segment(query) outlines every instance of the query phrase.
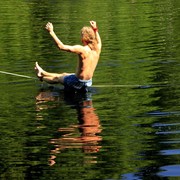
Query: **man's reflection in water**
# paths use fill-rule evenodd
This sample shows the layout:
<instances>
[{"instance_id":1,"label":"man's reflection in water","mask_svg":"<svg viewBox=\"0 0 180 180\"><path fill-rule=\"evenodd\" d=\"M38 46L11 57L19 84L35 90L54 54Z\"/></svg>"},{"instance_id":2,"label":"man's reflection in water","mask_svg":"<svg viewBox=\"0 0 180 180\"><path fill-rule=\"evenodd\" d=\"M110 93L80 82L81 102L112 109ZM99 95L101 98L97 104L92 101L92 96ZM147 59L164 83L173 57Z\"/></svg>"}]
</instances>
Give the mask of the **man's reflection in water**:
<instances>
[{"instance_id":1,"label":"man's reflection in water","mask_svg":"<svg viewBox=\"0 0 180 180\"><path fill-rule=\"evenodd\" d=\"M74 105L77 111L78 122L80 122L76 125L70 125L69 127L59 128L58 131L59 132L64 134L59 138L52 139L51 138L50 143L54 145L54 149L52 150L51 151L51 157L49 161L49 162L51 166L55 164L56 163L55 161L57 154L61 152L65 149L74 148L81 148L86 155L85 158L85 162L88 163L96 163L96 157L95 155L87 157L89 153L95 153L99 151L101 147L99 143L102 139L102 137L98 135L102 131L98 116L97 115L93 106L92 102L91 93L82 93L84 94L76 93L67 93L63 91L60 92L58 97L57 95L57 91L56 93L51 90L48 90L40 92L38 96L36 97L37 101L37 106L38 110L41 110L49 108L55 108L51 106L52 107L45 106L43 102L52 101L58 101L62 99L68 104ZM77 133L77 129L78 131L80 133Z\"/></svg>"}]
</instances>

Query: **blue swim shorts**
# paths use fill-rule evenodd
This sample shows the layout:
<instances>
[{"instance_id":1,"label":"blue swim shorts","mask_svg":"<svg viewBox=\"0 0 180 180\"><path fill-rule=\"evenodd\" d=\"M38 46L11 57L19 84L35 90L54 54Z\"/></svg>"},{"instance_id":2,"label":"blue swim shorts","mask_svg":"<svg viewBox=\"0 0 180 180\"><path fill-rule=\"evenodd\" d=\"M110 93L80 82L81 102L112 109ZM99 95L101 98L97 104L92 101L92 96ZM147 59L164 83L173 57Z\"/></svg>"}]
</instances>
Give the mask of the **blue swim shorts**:
<instances>
[{"instance_id":1,"label":"blue swim shorts","mask_svg":"<svg viewBox=\"0 0 180 180\"><path fill-rule=\"evenodd\" d=\"M64 87L67 89L79 90L86 89L86 88L91 86L92 84L92 79L88 80L82 80L77 78L75 74L70 74L72 75L68 75L64 77Z\"/></svg>"}]
</instances>

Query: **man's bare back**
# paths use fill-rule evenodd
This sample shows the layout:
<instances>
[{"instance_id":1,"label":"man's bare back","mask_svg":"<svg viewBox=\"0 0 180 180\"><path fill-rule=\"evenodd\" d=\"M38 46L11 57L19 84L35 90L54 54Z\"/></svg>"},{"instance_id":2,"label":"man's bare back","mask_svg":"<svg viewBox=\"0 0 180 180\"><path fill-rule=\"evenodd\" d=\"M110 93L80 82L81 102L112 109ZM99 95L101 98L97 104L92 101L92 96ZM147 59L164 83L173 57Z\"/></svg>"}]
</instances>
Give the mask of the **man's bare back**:
<instances>
[{"instance_id":1,"label":"man's bare back","mask_svg":"<svg viewBox=\"0 0 180 180\"><path fill-rule=\"evenodd\" d=\"M93 75L99 59L99 53L97 51L90 49L90 48L88 45L84 47L85 49L85 53L81 55L79 55L79 58L76 71L76 75L79 79L86 80L92 79Z\"/></svg>"},{"instance_id":2,"label":"man's bare back","mask_svg":"<svg viewBox=\"0 0 180 180\"><path fill-rule=\"evenodd\" d=\"M83 27L81 31L81 40L84 46L80 45L76 45L72 46L63 44L60 39L56 36L55 32L54 32L52 23L47 23L46 28L54 40L59 49L61 50L70 52L75 53L79 56L78 62L76 70L74 77L73 78L73 73L63 73L59 74L55 73L50 73L46 71L45 71L39 66L37 62L35 68L37 72L37 76L42 80L52 84L55 83L60 83L76 89L77 88L81 88L81 85L75 86L72 84L78 84L78 81L82 84L81 82L84 82L84 86L88 85L89 82L88 81L92 79L95 70L100 56L102 43L101 45L101 39L98 32L97 26L95 21L90 21L90 23L91 27Z\"/></svg>"}]
</instances>

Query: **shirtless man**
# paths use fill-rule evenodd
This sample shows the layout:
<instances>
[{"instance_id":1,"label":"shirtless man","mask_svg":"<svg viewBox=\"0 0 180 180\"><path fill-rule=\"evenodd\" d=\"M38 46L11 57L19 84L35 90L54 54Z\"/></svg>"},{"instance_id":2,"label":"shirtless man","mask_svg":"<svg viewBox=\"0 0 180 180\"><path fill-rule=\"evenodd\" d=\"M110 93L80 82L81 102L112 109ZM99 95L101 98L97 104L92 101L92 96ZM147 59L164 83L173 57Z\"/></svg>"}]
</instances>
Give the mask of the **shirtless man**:
<instances>
[{"instance_id":1,"label":"shirtless man","mask_svg":"<svg viewBox=\"0 0 180 180\"><path fill-rule=\"evenodd\" d=\"M36 61L35 67L37 74L38 78L41 80L51 84L60 83L64 85L65 89L76 90L83 90L92 85L92 78L99 59L101 51L101 47L102 47L100 35L99 35L97 26L95 21L90 21L90 23L91 27L83 27L81 30L81 38L83 46L79 45L76 45L72 46L63 44L59 38L56 35L53 29L53 24L49 22L47 23L46 28L54 40L60 50L63 50L69 52L76 53L79 57L77 66L76 73L60 73L62 74L54 73L50 73L44 70L39 66L37 62Z\"/></svg>"}]
</instances>

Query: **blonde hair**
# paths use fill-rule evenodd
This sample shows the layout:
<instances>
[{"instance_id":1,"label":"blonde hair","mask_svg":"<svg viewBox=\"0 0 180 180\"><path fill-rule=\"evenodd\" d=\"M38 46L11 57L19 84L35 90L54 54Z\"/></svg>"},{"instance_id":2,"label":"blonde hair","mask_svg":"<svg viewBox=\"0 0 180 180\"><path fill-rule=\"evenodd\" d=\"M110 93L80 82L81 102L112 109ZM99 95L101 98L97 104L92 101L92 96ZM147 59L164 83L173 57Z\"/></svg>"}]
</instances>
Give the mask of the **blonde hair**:
<instances>
[{"instance_id":1,"label":"blonde hair","mask_svg":"<svg viewBox=\"0 0 180 180\"><path fill-rule=\"evenodd\" d=\"M86 26L82 28L81 31L82 40L84 41L89 45L93 44L92 45L94 46L97 42L94 31L91 27Z\"/></svg>"}]
</instances>

